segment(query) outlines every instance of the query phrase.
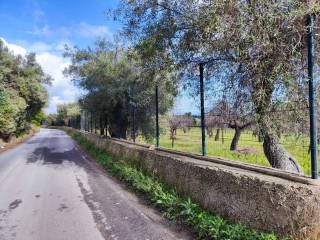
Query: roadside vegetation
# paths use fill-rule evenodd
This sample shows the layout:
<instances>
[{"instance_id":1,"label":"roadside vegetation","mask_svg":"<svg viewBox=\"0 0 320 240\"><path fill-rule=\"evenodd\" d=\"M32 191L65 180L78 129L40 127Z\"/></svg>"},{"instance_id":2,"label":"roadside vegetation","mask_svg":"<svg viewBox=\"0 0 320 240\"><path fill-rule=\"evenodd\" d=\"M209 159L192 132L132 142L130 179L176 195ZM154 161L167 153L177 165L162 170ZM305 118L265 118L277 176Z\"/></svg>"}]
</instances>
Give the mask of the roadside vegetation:
<instances>
[{"instance_id":1,"label":"roadside vegetation","mask_svg":"<svg viewBox=\"0 0 320 240\"><path fill-rule=\"evenodd\" d=\"M0 139L8 143L12 137L18 137L30 131L32 124L39 126L42 121L45 120L45 116L41 109L47 104L48 95L44 85L50 84L51 78L44 73L40 66L36 61L36 55L31 53L25 56L16 56L5 47L3 42L0 39Z\"/></svg>"},{"instance_id":2,"label":"roadside vegetation","mask_svg":"<svg viewBox=\"0 0 320 240\"><path fill-rule=\"evenodd\" d=\"M95 146L78 132L68 129L64 130L94 159L102 166L121 180L125 182L136 191L144 194L151 201L154 206L162 211L165 217L175 222L176 221L187 225L193 228L197 232L199 239L234 240L274 240L279 239L273 234L262 233L252 230L245 226L240 224L233 224L225 220L220 217L206 211L196 204L189 198L183 198L179 196L175 190L162 183L154 176L149 175L140 169L130 163L120 159L114 159L104 150Z\"/></svg>"}]
</instances>

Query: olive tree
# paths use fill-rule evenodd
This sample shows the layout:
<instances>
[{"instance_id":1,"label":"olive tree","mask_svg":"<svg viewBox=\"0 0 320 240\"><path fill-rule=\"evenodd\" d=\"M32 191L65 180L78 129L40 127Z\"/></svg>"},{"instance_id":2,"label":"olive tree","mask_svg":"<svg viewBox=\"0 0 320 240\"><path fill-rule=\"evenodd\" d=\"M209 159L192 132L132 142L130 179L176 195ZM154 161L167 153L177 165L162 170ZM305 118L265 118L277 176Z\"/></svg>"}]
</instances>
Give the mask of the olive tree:
<instances>
[{"instance_id":1,"label":"olive tree","mask_svg":"<svg viewBox=\"0 0 320 240\"><path fill-rule=\"evenodd\" d=\"M163 114L172 106L174 97L177 93L177 77L175 72L161 69L157 71L145 64L138 53L133 49L129 49L125 50L117 44L110 43L102 39L96 41L95 47L89 47L85 49L80 49L76 47L66 49L65 56L71 59L72 64L64 71L66 75L72 77L74 83L86 92L80 100L81 107L87 111L102 116L107 124L109 133L113 137L126 139L128 131L130 130L132 121L135 120L136 128L145 137L150 139L154 137L155 127L155 87L158 86L159 90L159 113ZM135 119L132 116L133 110L135 113Z\"/></svg>"},{"instance_id":2,"label":"olive tree","mask_svg":"<svg viewBox=\"0 0 320 240\"><path fill-rule=\"evenodd\" d=\"M263 0L252 1L234 0L225 1L221 0L148 0L144 1L132 0L122 0L117 13L121 15L125 25L124 32L139 46L143 45L149 50L148 54L169 56L175 64L182 68L191 63L214 61L214 65L219 67L227 72L231 69L236 69L238 78L230 78L226 77L226 81L236 82L249 91L254 110L256 124L263 139L263 146L264 152L270 164L274 167L289 171L300 172L300 167L297 161L290 156L280 143L280 140L275 131L272 115L273 107L278 98L290 101L289 89L295 89L295 79L306 79L307 52L306 33L306 15L311 14L318 15L320 7L319 1L281 0L277 1Z\"/></svg>"}]
</instances>

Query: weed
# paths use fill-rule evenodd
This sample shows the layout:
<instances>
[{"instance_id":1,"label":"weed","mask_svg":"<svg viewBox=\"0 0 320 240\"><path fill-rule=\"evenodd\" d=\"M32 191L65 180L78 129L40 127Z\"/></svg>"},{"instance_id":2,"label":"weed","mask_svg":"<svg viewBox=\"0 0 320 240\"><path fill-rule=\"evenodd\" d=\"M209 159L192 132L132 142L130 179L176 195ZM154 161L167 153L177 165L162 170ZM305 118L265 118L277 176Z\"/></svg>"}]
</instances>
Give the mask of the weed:
<instances>
[{"instance_id":1,"label":"weed","mask_svg":"<svg viewBox=\"0 0 320 240\"><path fill-rule=\"evenodd\" d=\"M189 198L181 198L174 189L169 187L161 182L154 176L147 175L141 170L131 164L120 159L114 159L104 150L97 147L79 133L71 130L67 129L68 134L82 146L88 153L93 158L102 166L107 169L113 174L130 185L135 190L144 194L149 198L153 205L164 212L165 217L171 220L182 222L192 227L197 232L200 239L229 240L277 240L278 238L273 234L262 233L251 229L241 224L233 224L227 221L222 218L202 209L199 205L195 203Z\"/></svg>"}]
</instances>

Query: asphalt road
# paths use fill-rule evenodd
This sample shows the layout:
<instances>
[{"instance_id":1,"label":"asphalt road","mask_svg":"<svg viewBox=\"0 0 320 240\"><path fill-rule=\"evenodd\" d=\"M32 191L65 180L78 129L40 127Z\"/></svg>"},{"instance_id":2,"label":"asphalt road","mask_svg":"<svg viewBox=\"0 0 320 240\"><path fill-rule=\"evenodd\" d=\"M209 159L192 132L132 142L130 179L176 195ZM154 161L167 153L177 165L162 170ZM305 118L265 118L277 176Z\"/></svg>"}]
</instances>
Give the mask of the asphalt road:
<instances>
[{"instance_id":1,"label":"asphalt road","mask_svg":"<svg viewBox=\"0 0 320 240\"><path fill-rule=\"evenodd\" d=\"M89 240L112 239L124 240L129 239L145 240L193 239L187 232L174 226L161 216L158 212L147 206L145 202L127 190L125 186L109 175L80 150L69 136L58 130L42 129L39 133L24 143L12 149L0 154L0 240L7 240L15 239L20 240Z\"/></svg>"}]
</instances>

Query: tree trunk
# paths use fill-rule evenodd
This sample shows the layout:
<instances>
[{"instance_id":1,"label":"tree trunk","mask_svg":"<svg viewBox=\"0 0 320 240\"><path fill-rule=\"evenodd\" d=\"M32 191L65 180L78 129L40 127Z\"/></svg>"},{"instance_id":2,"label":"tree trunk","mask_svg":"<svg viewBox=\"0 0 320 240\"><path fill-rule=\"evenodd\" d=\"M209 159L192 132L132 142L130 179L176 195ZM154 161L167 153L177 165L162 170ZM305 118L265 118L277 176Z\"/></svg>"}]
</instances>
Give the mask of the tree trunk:
<instances>
[{"instance_id":1,"label":"tree trunk","mask_svg":"<svg viewBox=\"0 0 320 240\"><path fill-rule=\"evenodd\" d=\"M95 116L94 121L94 131L96 135L97 133L97 121Z\"/></svg>"},{"instance_id":2,"label":"tree trunk","mask_svg":"<svg viewBox=\"0 0 320 240\"><path fill-rule=\"evenodd\" d=\"M114 108L108 115L108 121L106 121L106 132L108 131L111 137L116 138L128 139L127 138L127 131L129 124L125 109L121 103L118 103Z\"/></svg>"},{"instance_id":3,"label":"tree trunk","mask_svg":"<svg viewBox=\"0 0 320 240\"><path fill-rule=\"evenodd\" d=\"M213 129L214 128L210 127L205 128L207 129L207 133L210 139L211 138L213 137Z\"/></svg>"},{"instance_id":4,"label":"tree trunk","mask_svg":"<svg viewBox=\"0 0 320 240\"><path fill-rule=\"evenodd\" d=\"M217 128L215 137L215 141L219 141L220 135L220 128Z\"/></svg>"},{"instance_id":5,"label":"tree trunk","mask_svg":"<svg viewBox=\"0 0 320 240\"><path fill-rule=\"evenodd\" d=\"M109 119L108 123L108 127L107 125L107 121L105 125L106 129L106 135L108 130L110 135L110 136L116 138L128 139L127 138L127 131L129 123L126 117L126 116L121 115L120 110L119 110L118 114L116 114L114 119Z\"/></svg>"},{"instance_id":6,"label":"tree trunk","mask_svg":"<svg viewBox=\"0 0 320 240\"><path fill-rule=\"evenodd\" d=\"M172 144L172 148L174 148L175 132L175 129L173 128L171 128L170 131L170 139L172 140L171 144L172 142L171 146Z\"/></svg>"},{"instance_id":7,"label":"tree trunk","mask_svg":"<svg viewBox=\"0 0 320 240\"><path fill-rule=\"evenodd\" d=\"M102 126L100 130L100 135L103 136L105 135L105 131L104 133L105 130L103 126Z\"/></svg>"},{"instance_id":8,"label":"tree trunk","mask_svg":"<svg viewBox=\"0 0 320 240\"><path fill-rule=\"evenodd\" d=\"M93 133L93 115L94 114L90 113L90 132Z\"/></svg>"},{"instance_id":9,"label":"tree trunk","mask_svg":"<svg viewBox=\"0 0 320 240\"><path fill-rule=\"evenodd\" d=\"M110 123L108 127L109 132L111 137L115 138L119 138L126 139L127 137L127 124L123 122L121 125L121 121L118 123Z\"/></svg>"},{"instance_id":10,"label":"tree trunk","mask_svg":"<svg viewBox=\"0 0 320 240\"><path fill-rule=\"evenodd\" d=\"M222 144L224 144L224 139L225 141L224 136L224 129L222 128L221 132L222 130Z\"/></svg>"},{"instance_id":11,"label":"tree trunk","mask_svg":"<svg viewBox=\"0 0 320 240\"><path fill-rule=\"evenodd\" d=\"M268 160L272 167L292 172L302 173L301 167L300 166L297 161L292 158L283 147L280 143L279 139L277 135L271 132L267 132L264 137L264 141L263 146L264 152Z\"/></svg>"},{"instance_id":12,"label":"tree trunk","mask_svg":"<svg viewBox=\"0 0 320 240\"><path fill-rule=\"evenodd\" d=\"M104 130L103 119L101 115L100 117L100 122L99 123L100 127L99 125L100 129L100 135L103 136L104 136Z\"/></svg>"},{"instance_id":13,"label":"tree trunk","mask_svg":"<svg viewBox=\"0 0 320 240\"><path fill-rule=\"evenodd\" d=\"M274 130L272 126L273 123L269 115L268 111L271 111L272 107L272 95L274 90L275 84L272 79L265 78L261 78L258 82L258 80L252 81L252 97L255 107L257 115L257 121L259 128L259 132L263 138L263 146L264 152L268 160L272 167L277 168L288 171L300 173L302 172L298 162L293 159L287 152L280 143L279 139ZM273 65L269 67L272 69Z\"/></svg>"},{"instance_id":14,"label":"tree trunk","mask_svg":"<svg viewBox=\"0 0 320 240\"><path fill-rule=\"evenodd\" d=\"M236 151L238 146L238 142L239 142L242 131L243 130L239 127L236 127L235 129L235 133L230 146L230 150L232 151Z\"/></svg>"}]
</instances>

